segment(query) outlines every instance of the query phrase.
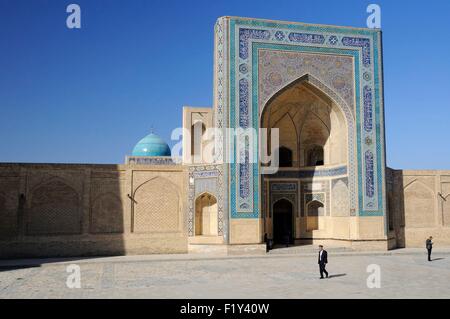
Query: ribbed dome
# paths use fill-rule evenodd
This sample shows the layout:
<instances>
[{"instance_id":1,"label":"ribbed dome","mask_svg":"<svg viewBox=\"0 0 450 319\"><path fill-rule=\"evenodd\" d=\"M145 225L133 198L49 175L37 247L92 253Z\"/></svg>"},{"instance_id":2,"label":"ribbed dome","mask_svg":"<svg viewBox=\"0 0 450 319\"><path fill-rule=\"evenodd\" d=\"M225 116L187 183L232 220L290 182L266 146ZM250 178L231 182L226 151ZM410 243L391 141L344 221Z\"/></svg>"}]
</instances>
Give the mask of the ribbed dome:
<instances>
[{"instance_id":1,"label":"ribbed dome","mask_svg":"<svg viewBox=\"0 0 450 319\"><path fill-rule=\"evenodd\" d=\"M167 143L155 134L151 133L139 141L133 149L132 156L171 156L171 151Z\"/></svg>"}]
</instances>

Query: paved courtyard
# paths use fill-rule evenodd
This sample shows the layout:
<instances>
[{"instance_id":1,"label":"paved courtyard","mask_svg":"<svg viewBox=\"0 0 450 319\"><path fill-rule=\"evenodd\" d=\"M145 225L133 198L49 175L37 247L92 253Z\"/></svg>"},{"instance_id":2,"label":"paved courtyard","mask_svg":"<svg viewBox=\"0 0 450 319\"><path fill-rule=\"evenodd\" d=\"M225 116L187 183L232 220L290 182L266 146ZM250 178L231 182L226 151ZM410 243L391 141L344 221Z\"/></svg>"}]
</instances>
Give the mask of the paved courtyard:
<instances>
[{"instance_id":1,"label":"paved courtyard","mask_svg":"<svg viewBox=\"0 0 450 319\"><path fill-rule=\"evenodd\" d=\"M450 255L436 253L432 262L427 262L425 254L374 255L352 254L342 255L330 253L328 269L331 278L320 281L316 256L311 254L303 256L279 255L244 257L193 258L188 256L139 256L87 259L78 259L56 263L47 261L37 266L28 265L16 266L4 261L0 261L0 298L450 298ZM69 275L66 267L72 264L79 264L81 275L81 288L68 288L66 282ZM368 288L367 283L368 276L367 267L372 264L379 265L381 272L381 288Z\"/></svg>"}]
</instances>

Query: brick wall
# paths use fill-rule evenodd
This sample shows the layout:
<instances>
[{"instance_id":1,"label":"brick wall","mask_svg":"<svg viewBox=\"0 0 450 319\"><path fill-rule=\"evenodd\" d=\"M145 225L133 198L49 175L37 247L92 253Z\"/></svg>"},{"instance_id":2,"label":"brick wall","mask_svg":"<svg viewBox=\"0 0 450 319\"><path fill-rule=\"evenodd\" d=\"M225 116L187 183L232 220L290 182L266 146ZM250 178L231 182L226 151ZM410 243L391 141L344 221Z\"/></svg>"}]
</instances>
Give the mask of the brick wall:
<instances>
[{"instance_id":1,"label":"brick wall","mask_svg":"<svg viewBox=\"0 0 450 319\"><path fill-rule=\"evenodd\" d=\"M390 236L395 238L397 242L397 246L404 247L425 247L425 241L429 236L433 236L436 247L450 247L450 171L430 170L393 170L389 169L387 172L387 187L388 193L387 203L390 214L388 219L390 224Z\"/></svg>"},{"instance_id":2,"label":"brick wall","mask_svg":"<svg viewBox=\"0 0 450 319\"><path fill-rule=\"evenodd\" d=\"M98 165L58 164L0 164L0 258L105 255L141 254L152 253L187 253L186 206L186 195L187 175L185 169L178 165L163 166L157 165Z\"/></svg>"}]
</instances>

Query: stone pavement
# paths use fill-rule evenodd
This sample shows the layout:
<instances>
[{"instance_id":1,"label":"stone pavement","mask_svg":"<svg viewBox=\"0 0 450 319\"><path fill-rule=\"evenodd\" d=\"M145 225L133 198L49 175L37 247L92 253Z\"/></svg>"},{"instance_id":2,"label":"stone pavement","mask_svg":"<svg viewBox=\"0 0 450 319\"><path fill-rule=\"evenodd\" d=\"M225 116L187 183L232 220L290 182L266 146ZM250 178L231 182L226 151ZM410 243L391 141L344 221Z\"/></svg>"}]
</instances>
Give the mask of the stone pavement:
<instances>
[{"instance_id":1,"label":"stone pavement","mask_svg":"<svg viewBox=\"0 0 450 319\"><path fill-rule=\"evenodd\" d=\"M0 298L450 298L450 249L436 249L433 255L434 261L428 263L424 249L407 249L384 252L354 252L337 249L329 249L329 263L327 267L332 278L322 280L318 280L317 252L291 247L285 250L279 249L262 256L182 255L121 256L117 257L0 261ZM66 267L72 264L80 265L81 288L68 288L66 282L69 274ZM380 265L381 275L380 288L367 288L367 278L372 274L366 271L370 264Z\"/></svg>"}]
</instances>

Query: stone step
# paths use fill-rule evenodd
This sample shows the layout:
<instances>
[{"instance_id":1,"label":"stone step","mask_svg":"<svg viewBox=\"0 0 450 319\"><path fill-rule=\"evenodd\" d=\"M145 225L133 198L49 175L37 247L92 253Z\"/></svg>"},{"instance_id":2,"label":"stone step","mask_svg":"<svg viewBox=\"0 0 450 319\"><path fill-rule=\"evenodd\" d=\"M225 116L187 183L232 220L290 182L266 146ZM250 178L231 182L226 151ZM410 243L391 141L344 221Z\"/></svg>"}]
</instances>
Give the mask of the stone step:
<instances>
[{"instance_id":1,"label":"stone step","mask_svg":"<svg viewBox=\"0 0 450 319\"><path fill-rule=\"evenodd\" d=\"M224 244L222 236L194 236L188 238L188 243L191 244L200 244L213 245Z\"/></svg>"},{"instance_id":2,"label":"stone step","mask_svg":"<svg viewBox=\"0 0 450 319\"><path fill-rule=\"evenodd\" d=\"M188 253L191 254L217 254L226 255L227 253L227 245L219 244L199 244L195 243L197 244L188 244Z\"/></svg>"},{"instance_id":3,"label":"stone step","mask_svg":"<svg viewBox=\"0 0 450 319\"><path fill-rule=\"evenodd\" d=\"M208 255L206 254L221 255L229 256L246 255L266 255L266 246L263 244L252 244L236 245L214 244L193 244L189 243L188 246L188 254L201 254Z\"/></svg>"},{"instance_id":4,"label":"stone step","mask_svg":"<svg viewBox=\"0 0 450 319\"><path fill-rule=\"evenodd\" d=\"M276 246L271 250L268 253L272 255L283 254L313 254L318 253L318 249L317 245L299 245L297 246L291 246L287 247L283 246ZM325 247L325 249L329 252L354 252L354 249L353 249L349 247L335 247L331 246L333 247Z\"/></svg>"}]
</instances>

